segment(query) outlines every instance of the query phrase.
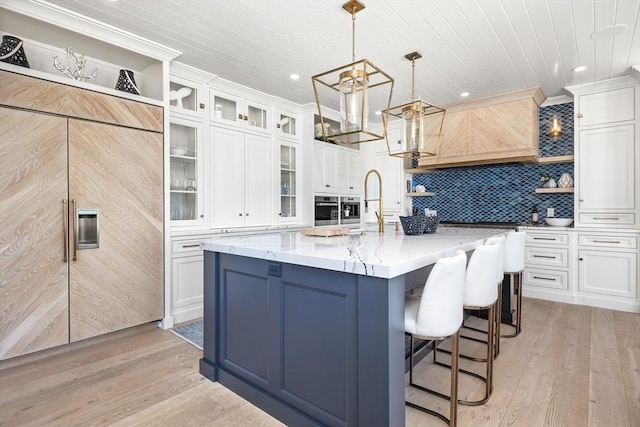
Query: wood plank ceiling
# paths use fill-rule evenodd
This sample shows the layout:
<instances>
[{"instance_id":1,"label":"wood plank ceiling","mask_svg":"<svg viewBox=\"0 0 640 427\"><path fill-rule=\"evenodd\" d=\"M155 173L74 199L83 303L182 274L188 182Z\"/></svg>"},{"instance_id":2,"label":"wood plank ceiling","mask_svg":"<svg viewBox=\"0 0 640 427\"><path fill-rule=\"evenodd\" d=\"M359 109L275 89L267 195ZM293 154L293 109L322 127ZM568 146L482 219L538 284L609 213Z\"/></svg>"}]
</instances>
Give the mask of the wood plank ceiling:
<instances>
[{"instance_id":1,"label":"wood plank ceiling","mask_svg":"<svg viewBox=\"0 0 640 427\"><path fill-rule=\"evenodd\" d=\"M541 85L547 97L565 94L563 87L630 74L632 66L640 64L640 0L362 0L367 8L356 15L356 60L366 58L395 78L392 105L408 102L411 96L411 65L403 55L418 50L423 56L416 64L416 95L439 106L461 101L461 92L469 92L469 100ZM246 86L302 104L314 102L310 76L351 62L351 16L341 8L343 0L48 0L53 3L182 51L178 61ZM590 38L594 31L613 24L625 24L628 28L621 35L596 40ZM581 74L571 71L578 66L588 67ZM288 78L293 72L301 76L297 82Z\"/></svg>"}]
</instances>

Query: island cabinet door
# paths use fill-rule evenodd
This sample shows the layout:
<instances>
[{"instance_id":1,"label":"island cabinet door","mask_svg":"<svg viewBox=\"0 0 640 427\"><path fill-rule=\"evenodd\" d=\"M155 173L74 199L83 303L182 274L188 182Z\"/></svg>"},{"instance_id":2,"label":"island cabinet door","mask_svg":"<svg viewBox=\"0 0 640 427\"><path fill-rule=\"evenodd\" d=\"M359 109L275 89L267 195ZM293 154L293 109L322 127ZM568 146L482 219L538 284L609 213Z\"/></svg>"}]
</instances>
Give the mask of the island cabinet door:
<instances>
[{"instance_id":1,"label":"island cabinet door","mask_svg":"<svg viewBox=\"0 0 640 427\"><path fill-rule=\"evenodd\" d=\"M220 254L218 270L220 301L218 325L219 337L218 365L222 371L226 371L263 391L274 399L298 410L307 418L324 425L358 425L357 370L357 276L229 255ZM220 381L225 385L224 375L220 374Z\"/></svg>"}]
</instances>

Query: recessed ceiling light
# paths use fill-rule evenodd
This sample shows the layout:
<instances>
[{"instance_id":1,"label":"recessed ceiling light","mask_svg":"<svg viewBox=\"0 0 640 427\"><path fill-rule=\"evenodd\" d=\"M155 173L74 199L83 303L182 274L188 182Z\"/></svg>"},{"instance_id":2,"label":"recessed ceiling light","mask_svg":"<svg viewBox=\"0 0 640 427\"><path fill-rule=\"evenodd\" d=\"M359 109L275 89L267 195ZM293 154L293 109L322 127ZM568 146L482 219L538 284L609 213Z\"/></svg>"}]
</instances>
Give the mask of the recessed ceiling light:
<instances>
[{"instance_id":1,"label":"recessed ceiling light","mask_svg":"<svg viewBox=\"0 0 640 427\"><path fill-rule=\"evenodd\" d=\"M462 97L467 97L471 94L468 92L463 92L459 95Z\"/></svg>"},{"instance_id":2,"label":"recessed ceiling light","mask_svg":"<svg viewBox=\"0 0 640 427\"><path fill-rule=\"evenodd\" d=\"M579 66L575 68L571 71L576 72L581 72L585 70L586 70L587 67L585 66Z\"/></svg>"},{"instance_id":3,"label":"recessed ceiling light","mask_svg":"<svg viewBox=\"0 0 640 427\"><path fill-rule=\"evenodd\" d=\"M296 73L292 74L291 73L290 78L292 80L298 80L300 78L299 74L294 74Z\"/></svg>"},{"instance_id":4,"label":"recessed ceiling light","mask_svg":"<svg viewBox=\"0 0 640 427\"><path fill-rule=\"evenodd\" d=\"M591 39L597 40L612 37L621 34L627 30L628 26L625 24L614 24L616 25L611 25L603 27L597 30L591 34Z\"/></svg>"}]
</instances>

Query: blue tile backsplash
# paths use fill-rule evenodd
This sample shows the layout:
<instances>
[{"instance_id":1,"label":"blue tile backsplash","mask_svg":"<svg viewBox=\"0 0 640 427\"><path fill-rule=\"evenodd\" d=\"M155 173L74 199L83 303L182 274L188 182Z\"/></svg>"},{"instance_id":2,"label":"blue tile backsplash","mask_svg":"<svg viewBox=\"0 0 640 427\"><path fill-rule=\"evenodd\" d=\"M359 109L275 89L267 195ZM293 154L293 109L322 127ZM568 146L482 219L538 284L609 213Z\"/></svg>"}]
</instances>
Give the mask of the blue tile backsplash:
<instances>
[{"instance_id":1,"label":"blue tile backsplash","mask_svg":"<svg viewBox=\"0 0 640 427\"><path fill-rule=\"evenodd\" d=\"M556 217L574 217L574 193L534 193L535 188L540 187L540 174L546 172L557 181L563 173L569 173L574 178L574 163L546 164L530 164L508 163L508 164L474 166L441 169L413 175L412 185L424 185L428 191L436 193L431 197L412 197L413 208L417 208L418 212L423 212L424 208L437 209L441 221L472 222L530 222L532 207L536 204L541 222L545 219L547 206L554 208ZM573 102L539 108L539 145L540 157L573 155ZM552 141L547 138L547 118L554 113L561 113L563 133L560 140Z\"/></svg>"}]
</instances>

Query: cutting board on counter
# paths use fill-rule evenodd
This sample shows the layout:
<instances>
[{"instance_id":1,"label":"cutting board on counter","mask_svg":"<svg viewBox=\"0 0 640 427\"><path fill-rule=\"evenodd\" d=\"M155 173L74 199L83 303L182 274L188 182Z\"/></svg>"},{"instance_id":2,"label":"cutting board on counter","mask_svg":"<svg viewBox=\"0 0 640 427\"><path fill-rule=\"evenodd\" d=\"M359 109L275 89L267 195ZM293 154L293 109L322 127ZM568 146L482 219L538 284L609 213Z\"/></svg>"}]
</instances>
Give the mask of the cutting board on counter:
<instances>
[{"instance_id":1,"label":"cutting board on counter","mask_svg":"<svg viewBox=\"0 0 640 427\"><path fill-rule=\"evenodd\" d=\"M334 236L349 235L349 227L310 227L308 228L304 228L299 231L304 235L327 237Z\"/></svg>"}]
</instances>

